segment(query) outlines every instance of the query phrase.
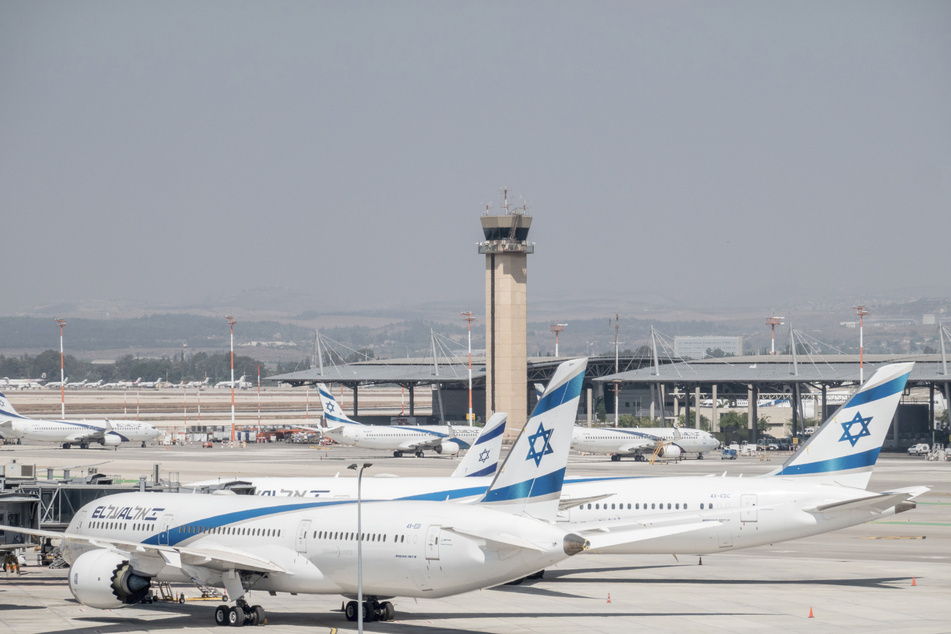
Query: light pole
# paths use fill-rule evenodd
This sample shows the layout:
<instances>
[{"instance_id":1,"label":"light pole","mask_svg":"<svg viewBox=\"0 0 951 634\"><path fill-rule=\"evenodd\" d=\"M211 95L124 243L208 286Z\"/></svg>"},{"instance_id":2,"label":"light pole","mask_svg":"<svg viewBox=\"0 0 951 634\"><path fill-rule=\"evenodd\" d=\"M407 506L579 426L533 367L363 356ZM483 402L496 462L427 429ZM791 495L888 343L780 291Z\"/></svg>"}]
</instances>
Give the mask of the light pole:
<instances>
[{"instance_id":1,"label":"light pole","mask_svg":"<svg viewBox=\"0 0 951 634\"><path fill-rule=\"evenodd\" d=\"M460 313L467 322L468 332L468 410L467 421L469 426L474 425L474 419L472 403L472 376L471 333L471 323L476 320L470 311Z\"/></svg>"},{"instance_id":2,"label":"light pole","mask_svg":"<svg viewBox=\"0 0 951 634\"><path fill-rule=\"evenodd\" d=\"M59 324L60 334L61 378L60 385L61 383L61 418L65 420L65 389L64 364L63 328L67 325L64 319L59 318L54 320Z\"/></svg>"},{"instance_id":3,"label":"light pole","mask_svg":"<svg viewBox=\"0 0 951 634\"><path fill-rule=\"evenodd\" d=\"M231 384L231 440L232 446L235 442L235 415L234 392L235 385L234 382L234 345L233 328L236 323L233 317L229 315L225 318L229 321L230 329L230 364L231 368L230 372Z\"/></svg>"},{"instance_id":4,"label":"light pole","mask_svg":"<svg viewBox=\"0 0 951 634\"><path fill-rule=\"evenodd\" d=\"M559 333L565 330L567 324L553 324L549 327L551 332L555 333L555 358L559 358L559 349L558 345Z\"/></svg>"},{"instance_id":5,"label":"light pole","mask_svg":"<svg viewBox=\"0 0 951 634\"><path fill-rule=\"evenodd\" d=\"M864 373L863 360L864 346L863 323L863 317L869 314L865 306L863 305L859 305L852 308L857 311L857 313L860 318L860 387L864 382Z\"/></svg>"},{"instance_id":6,"label":"light pole","mask_svg":"<svg viewBox=\"0 0 951 634\"><path fill-rule=\"evenodd\" d=\"M362 580L362 540L363 542L361 509L362 497L361 493L362 477L363 470L372 466L372 463L363 463L361 466L355 463L348 466L349 469L358 471L357 506L357 552L358 560L357 564L358 586L357 611L358 625L358 632L362 634L363 630L363 612L364 608L363 603Z\"/></svg>"}]
</instances>

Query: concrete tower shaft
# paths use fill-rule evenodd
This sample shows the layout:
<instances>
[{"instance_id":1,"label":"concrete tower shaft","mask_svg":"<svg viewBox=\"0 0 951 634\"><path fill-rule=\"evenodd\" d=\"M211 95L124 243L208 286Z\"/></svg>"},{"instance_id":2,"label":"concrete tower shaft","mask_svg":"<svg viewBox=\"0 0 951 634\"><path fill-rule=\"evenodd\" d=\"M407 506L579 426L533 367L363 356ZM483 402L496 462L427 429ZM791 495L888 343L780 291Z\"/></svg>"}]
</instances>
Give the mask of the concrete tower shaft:
<instances>
[{"instance_id":1,"label":"concrete tower shaft","mask_svg":"<svg viewBox=\"0 0 951 634\"><path fill-rule=\"evenodd\" d=\"M534 252L534 244L527 242L532 217L518 212L495 216L484 215L481 219L485 240L479 244L479 252L486 255L486 417L498 412L508 412L507 433L512 436L523 428L528 418L527 357L527 255Z\"/></svg>"}]
</instances>

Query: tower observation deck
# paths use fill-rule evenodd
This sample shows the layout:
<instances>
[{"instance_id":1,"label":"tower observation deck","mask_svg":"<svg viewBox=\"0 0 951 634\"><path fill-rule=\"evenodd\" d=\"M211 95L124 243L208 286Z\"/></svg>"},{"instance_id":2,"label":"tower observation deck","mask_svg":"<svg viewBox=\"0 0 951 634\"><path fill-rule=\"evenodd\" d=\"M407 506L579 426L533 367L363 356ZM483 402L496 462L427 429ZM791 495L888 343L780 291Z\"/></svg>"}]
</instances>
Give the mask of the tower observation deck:
<instances>
[{"instance_id":1,"label":"tower observation deck","mask_svg":"<svg viewBox=\"0 0 951 634\"><path fill-rule=\"evenodd\" d=\"M506 213L499 215L482 215L481 222L485 240L478 244L479 253L485 255L486 285L486 418L499 411L508 413L507 435L517 434L524 426L528 418L527 355L527 255L534 252L534 244L527 242L532 217L518 211L509 212L506 203Z\"/></svg>"}]
</instances>

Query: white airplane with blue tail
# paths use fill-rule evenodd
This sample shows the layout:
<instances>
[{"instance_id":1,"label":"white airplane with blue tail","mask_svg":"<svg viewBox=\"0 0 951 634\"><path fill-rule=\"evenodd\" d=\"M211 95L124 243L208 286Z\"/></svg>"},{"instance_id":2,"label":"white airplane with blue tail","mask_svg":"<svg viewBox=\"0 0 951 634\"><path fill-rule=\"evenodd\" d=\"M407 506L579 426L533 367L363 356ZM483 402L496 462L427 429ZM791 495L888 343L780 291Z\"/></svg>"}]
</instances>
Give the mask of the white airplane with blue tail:
<instances>
[{"instance_id":1,"label":"white airplane with blue tail","mask_svg":"<svg viewBox=\"0 0 951 634\"><path fill-rule=\"evenodd\" d=\"M191 582L203 586L224 588L236 605L220 604L214 609L216 625L264 624L266 615L262 605L252 605L249 592L308 594L341 594L350 599L345 608L347 619L393 619L394 610L390 597L442 597L514 581L583 551L588 545L585 539L555 522L586 361L564 363L480 502L469 505L429 501L349 501L301 500L261 496L124 493L98 499L80 508L64 533L0 526L4 530L42 537L62 538L63 557L70 563L69 590L78 601L93 608L112 609L143 601L154 582ZM358 583L358 558L362 558L362 581ZM363 606L353 599L363 596Z\"/></svg>"},{"instance_id":2,"label":"white airplane with blue tail","mask_svg":"<svg viewBox=\"0 0 951 634\"><path fill-rule=\"evenodd\" d=\"M439 454L454 455L464 449L468 449L479 434L480 429L475 427L445 425L431 426L383 425L365 425L349 418L334 398L325 384L319 383L318 390L323 409L324 427L320 430L322 434L338 443L369 449L380 449L393 451L393 457L402 457L404 453L414 453L416 457L424 457L424 450L432 450Z\"/></svg>"}]
</instances>

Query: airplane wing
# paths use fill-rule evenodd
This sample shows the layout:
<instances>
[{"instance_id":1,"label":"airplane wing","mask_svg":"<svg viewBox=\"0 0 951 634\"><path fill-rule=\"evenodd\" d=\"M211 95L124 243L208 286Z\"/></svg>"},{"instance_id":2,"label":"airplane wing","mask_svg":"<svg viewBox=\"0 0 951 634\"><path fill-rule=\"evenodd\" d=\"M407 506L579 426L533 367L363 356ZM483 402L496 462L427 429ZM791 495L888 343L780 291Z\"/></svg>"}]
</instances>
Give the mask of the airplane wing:
<instances>
[{"instance_id":1,"label":"airplane wing","mask_svg":"<svg viewBox=\"0 0 951 634\"><path fill-rule=\"evenodd\" d=\"M400 449L405 451L409 450L424 449L432 449L441 445L444 440L452 440L448 437L428 436L426 437L422 437L410 439L401 443L400 445Z\"/></svg>"},{"instance_id":2,"label":"airplane wing","mask_svg":"<svg viewBox=\"0 0 951 634\"><path fill-rule=\"evenodd\" d=\"M930 489L926 487L911 487L904 489L867 495L805 509L806 512L815 514L822 513L833 513L856 510L877 513L881 513L922 494Z\"/></svg>"},{"instance_id":3,"label":"airplane wing","mask_svg":"<svg viewBox=\"0 0 951 634\"><path fill-rule=\"evenodd\" d=\"M617 454L632 454L639 450L649 449L653 450L657 446L657 441L647 438L638 438L640 439L635 439L621 446L613 452Z\"/></svg>"},{"instance_id":4,"label":"airplane wing","mask_svg":"<svg viewBox=\"0 0 951 634\"><path fill-rule=\"evenodd\" d=\"M65 441L75 443L99 439L103 437L105 433L105 429L81 429L72 434L71 434L64 439Z\"/></svg>"},{"instance_id":5,"label":"airplane wing","mask_svg":"<svg viewBox=\"0 0 951 634\"><path fill-rule=\"evenodd\" d=\"M499 544L509 547L523 548L543 552L546 550L529 541L510 534L493 532L492 534L470 530L464 530L456 527L448 526L443 526L442 529L451 532Z\"/></svg>"},{"instance_id":6,"label":"airplane wing","mask_svg":"<svg viewBox=\"0 0 951 634\"><path fill-rule=\"evenodd\" d=\"M588 540L590 544L590 552L596 553L601 549L667 537L673 535L696 531L709 530L721 524L719 520L695 520L691 521L660 526L643 526L636 528L613 530L576 531Z\"/></svg>"},{"instance_id":7,"label":"airplane wing","mask_svg":"<svg viewBox=\"0 0 951 634\"><path fill-rule=\"evenodd\" d=\"M0 530L40 537L46 537L95 546L121 555L138 558L143 557L152 557L161 558L165 564L179 568L184 565L202 567L218 571L237 569L265 573L282 573L286 570L270 561L240 552L222 548L194 548L154 545L73 534L0 525Z\"/></svg>"}]
</instances>

